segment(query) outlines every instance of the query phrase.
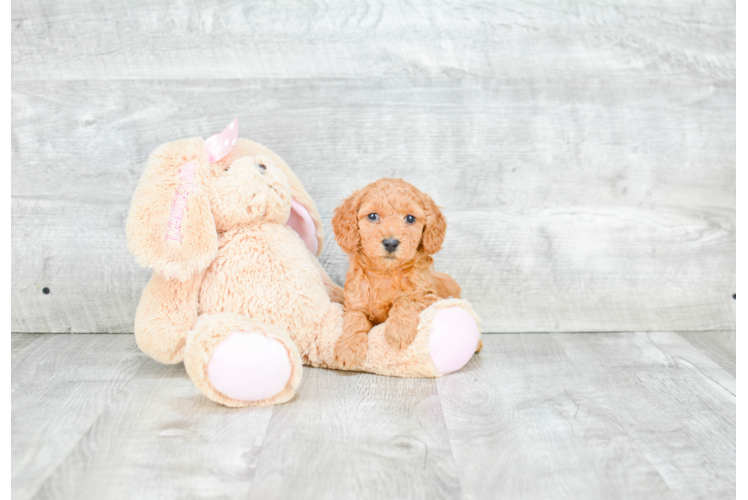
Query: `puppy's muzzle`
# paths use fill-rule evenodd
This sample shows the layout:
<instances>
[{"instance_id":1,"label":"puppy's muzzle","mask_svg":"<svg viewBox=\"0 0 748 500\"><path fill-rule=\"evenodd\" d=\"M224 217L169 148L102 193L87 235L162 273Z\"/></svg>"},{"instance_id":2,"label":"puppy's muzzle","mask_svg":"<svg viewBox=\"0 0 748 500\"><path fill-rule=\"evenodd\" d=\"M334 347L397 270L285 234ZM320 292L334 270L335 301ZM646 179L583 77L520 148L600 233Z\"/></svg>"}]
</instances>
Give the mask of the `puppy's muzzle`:
<instances>
[{"instance_id":1,"label":"puppy's muzzle","mask_svg":"<svg viewBox=\"0 0 748 500\"><path fill-rule=\"evenodd\" d=\"M395 239L389 238L383 240L382 243L386 251L390 253L394 252L398 247L400 243L400 241Z\"/></svg>"}]
</instances>

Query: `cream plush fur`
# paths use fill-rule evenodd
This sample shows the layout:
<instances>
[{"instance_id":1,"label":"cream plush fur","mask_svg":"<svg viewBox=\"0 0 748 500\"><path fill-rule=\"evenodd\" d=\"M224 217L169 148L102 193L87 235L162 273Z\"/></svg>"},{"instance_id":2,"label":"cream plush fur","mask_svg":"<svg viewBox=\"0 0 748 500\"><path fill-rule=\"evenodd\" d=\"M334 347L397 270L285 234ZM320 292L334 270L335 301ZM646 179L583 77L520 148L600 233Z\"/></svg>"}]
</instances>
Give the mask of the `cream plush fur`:
<instances>
[{"instance_id":1,"label":"cream plush fur","mask_svg":"<svg viewBox=\"0 0 748 500\"><path fill-rule=\"evenodd\" d=\"M341 369L335 361L334 346L342 331L342 288L333 283L301 237L288 225L293 199L313 222L317 256L324 246L321 219L311 198L286 163L269 149L241 138L226 157L215 163L209 163L200 137L164 144L153 152L134 195L127 223L128 247L140 264L155 271L144 291L135 316L135 337L141 350L162 364L184 362L187 372L200 391L212 400L231 407L282 403L292 398L302 378L302 365ZM215 350L234 332L256 332L283 345L292 369L285 388L273 396L253 401L235 399L218 391L212 381L209 368ZM479 318L464 300L450 299L437 302L421 313L416 339L404 350L393 349L384 339L382 324L370 331L367 359L351 369L401 377L440 377L429 353L429 336L436 312L446 308L462 308L479 331ZM198 163L180 222L182 241L166 238L176 194L184 180L184 165L191 160ZM258 380L247 380L240 383L257 384Z\"/></svg>"}]
</instances>

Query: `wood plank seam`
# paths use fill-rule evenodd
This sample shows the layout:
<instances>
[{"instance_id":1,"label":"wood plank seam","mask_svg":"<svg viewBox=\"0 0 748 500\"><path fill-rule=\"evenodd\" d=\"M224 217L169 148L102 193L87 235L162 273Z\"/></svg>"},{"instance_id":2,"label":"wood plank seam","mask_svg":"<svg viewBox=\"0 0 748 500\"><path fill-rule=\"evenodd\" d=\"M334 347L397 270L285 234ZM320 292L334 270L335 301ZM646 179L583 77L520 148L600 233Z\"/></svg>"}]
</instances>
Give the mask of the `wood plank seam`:
<instances>
[{"instance_id":1,"label":"wood plank seam","mask_svg":"<svg viewBox=\"0 0 748 500\"><path fill-rule=\"evenodd\" d=\"M126 382L122 384L120 388L114 396L109 400L89 426L85 432L83 432L74 445L70 446L65 454L50 472L45 476L43 480L39 482L39 485L30 498L34 498L42 489L50 477L54 476L55 473L65 461L68 457L71 451L77 448L78 446L90 432L95 425L106 411L113 405L125 389L132 381L136 376L150 360L150 358L145 357L141 365Z\"/></svg>"}]
</instances>

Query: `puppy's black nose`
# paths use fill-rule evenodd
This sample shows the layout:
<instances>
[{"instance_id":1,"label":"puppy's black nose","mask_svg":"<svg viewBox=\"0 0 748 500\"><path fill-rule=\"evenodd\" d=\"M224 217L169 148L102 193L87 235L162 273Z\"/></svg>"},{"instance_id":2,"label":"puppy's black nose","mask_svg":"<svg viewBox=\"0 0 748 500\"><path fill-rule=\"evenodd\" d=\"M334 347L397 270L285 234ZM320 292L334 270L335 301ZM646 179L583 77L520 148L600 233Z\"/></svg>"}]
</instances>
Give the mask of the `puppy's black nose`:
<instances>
[{"instance_id":1,"label":"puppy's black nose","mask_svg":"<svg viewBox=\"0 0 748 500\"><path fill-rule=\"evenodd\" d=\"M383 239L382 243L385 249L390 253L395 251L399 245L401 241L394 239Z\"/></svg>"}]
</instances>

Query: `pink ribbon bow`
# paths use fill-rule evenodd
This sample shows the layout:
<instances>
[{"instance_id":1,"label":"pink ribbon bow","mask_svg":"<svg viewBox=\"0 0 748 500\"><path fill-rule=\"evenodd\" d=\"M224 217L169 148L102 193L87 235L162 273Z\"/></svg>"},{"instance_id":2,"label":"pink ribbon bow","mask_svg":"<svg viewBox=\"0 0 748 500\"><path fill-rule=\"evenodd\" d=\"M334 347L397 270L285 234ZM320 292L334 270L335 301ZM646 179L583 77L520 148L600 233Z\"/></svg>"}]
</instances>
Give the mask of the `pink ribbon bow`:
<instances>
[{"instance_id":1,"label":"pink ribbon bow","mask_svg":"<svg viewBox=\"0 0 748 500\"><path fill-rule=\"evenodd\" d=\"M208 157L210 163L218 162L228 154L236 143L238 138L238 118L235 118L221 133L215 134L209 137L205 140L204 150Z\"/></svg>"}]
</instances>

